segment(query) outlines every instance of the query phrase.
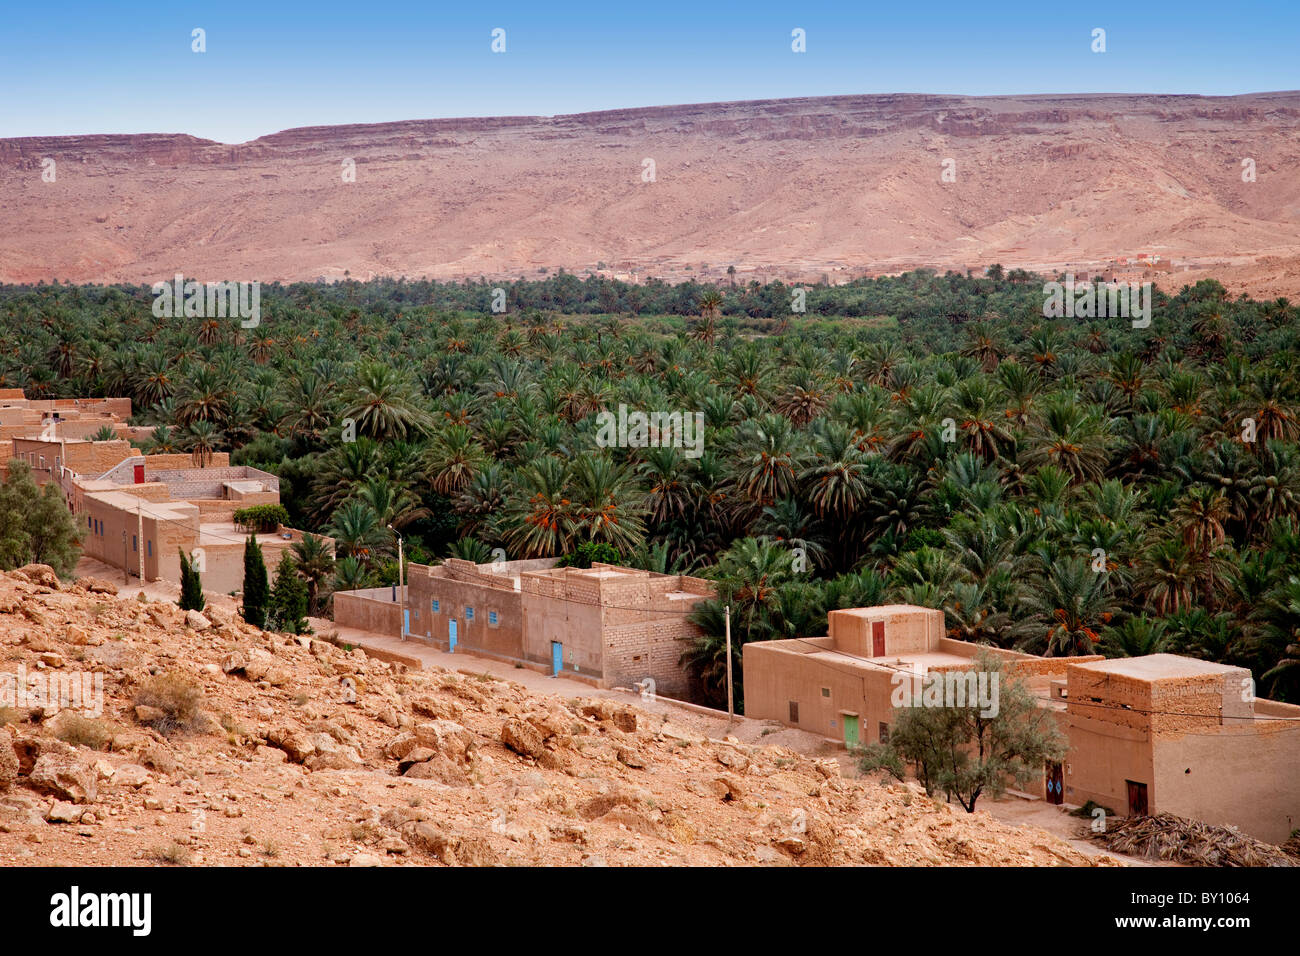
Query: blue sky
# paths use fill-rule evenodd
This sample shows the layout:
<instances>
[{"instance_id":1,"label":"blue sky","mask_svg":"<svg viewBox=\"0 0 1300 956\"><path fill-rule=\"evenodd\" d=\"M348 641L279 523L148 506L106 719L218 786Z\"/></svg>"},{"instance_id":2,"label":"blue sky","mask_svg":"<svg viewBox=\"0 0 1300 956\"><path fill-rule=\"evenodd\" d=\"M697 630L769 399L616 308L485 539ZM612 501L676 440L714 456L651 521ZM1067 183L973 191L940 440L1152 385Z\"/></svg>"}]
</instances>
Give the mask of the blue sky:
<instances>
[{"instance_id":1,"label":"blue sky","mask_svg":"<svg viewBox=\"0 0 1300 956\"><path fill-rule=\"evenodd\" d=\"M1300 88L1294 52L1300 35L1300 3L1225 2L1056 4L1054 0L984 4L940 0L705 4L658 0L570 3L312 2L139 3L68 0L55 6L10 2L0 23L0 137L120 132L182 132L235 143L290 127L437 117L556 113L705 101L882 92L962 93L1138 92L1223 94ZM1094 27L1106 29L1107 53L1094 55L1089 44ZM791 29L807 31L807 53L791 53ZM207 53L191 52L191 29L206 30ZM506 29L506 53L491 53L491 30Z\"/></svg>"}]
</instances>

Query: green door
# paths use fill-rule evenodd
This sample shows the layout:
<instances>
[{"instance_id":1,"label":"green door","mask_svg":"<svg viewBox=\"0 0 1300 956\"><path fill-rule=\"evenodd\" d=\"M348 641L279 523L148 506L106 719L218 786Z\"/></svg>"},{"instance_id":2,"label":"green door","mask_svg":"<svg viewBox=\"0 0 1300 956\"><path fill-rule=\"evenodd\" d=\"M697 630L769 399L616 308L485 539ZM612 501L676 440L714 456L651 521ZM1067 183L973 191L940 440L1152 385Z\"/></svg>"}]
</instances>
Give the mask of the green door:
<instances>
[{"instance_id":1,"label":"green door","mask_svg":"<svg viewBox=\"0 0 1300 956\"><path fill-rule=\"evenodd\" d=\"M858 716L845 714L843 718L844 737L845 743L848 748L856 748L859 744L859 721Z\"/></svg>"}]
</instances>

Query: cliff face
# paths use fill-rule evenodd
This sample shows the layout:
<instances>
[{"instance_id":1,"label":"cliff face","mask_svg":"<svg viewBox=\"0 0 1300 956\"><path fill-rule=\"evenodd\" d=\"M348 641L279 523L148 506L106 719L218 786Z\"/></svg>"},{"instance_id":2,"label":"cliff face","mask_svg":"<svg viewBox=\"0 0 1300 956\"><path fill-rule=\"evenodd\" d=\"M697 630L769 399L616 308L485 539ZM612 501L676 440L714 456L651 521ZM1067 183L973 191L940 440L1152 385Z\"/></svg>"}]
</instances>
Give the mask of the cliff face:
<instances>
[{"instance_id":1,"label":"cliff face","mask_svg":"<svg viewBox=\"0 0 1300 956\"><path fill-rule=\"evenodd\" d=\"M167 133L0 139L0 280L151 281L181 271L199 278L286 280L393 274L440 277L534 275L543 267L581 271L603 262L616 274L720 276L732 264L742 276L833 279L918 265L946 268L986 263L1065 268L1141 252L1243 274L1268 255L1275 281L1286 287L1297 250L1300 182L1294 175L1300 92L1231 97L1078 95L982 98L905 94L698 104L543 117L469 118L291 129L236 146ZM42 178L44 159L55 160L53 183ZM1254 161L1255 181L1242 181L1246 159Z\"/></svg>"}]
</instances>

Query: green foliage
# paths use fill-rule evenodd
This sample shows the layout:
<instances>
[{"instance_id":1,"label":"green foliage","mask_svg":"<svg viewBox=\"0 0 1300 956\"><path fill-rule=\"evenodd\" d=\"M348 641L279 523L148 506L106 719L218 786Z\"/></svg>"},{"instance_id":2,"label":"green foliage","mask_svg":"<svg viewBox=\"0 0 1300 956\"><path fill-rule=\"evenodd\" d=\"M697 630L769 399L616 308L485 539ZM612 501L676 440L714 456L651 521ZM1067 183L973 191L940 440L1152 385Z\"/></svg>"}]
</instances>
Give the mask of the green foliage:
<instances>
[{"instance_id":1,"label":"green foliage","mask_svg":"<svg viewBox=\"0 0 1300 956\"><path fill-rule=\"evenodd\" d=\"M884 771L902 781L909 766L929 794L940 792L972 813L981 795L995 798L1004 792L1009 779L1022 788L1041 772L1045 762L1063 760L1067 744L1050 711L1040 707L1025 683L1011 675L999 657L983 651L974 659L972 673L983 677L989 695L983 702L968 694L964 701L935 694L934 702L928 699L932 690L944 684L946 674L930 673L928 689L912 695L906 686L896 687L895 694L902 697L886 743L864 747L859 764L862 772Z\"/></svg>"},{"instance_id":2,"label":"green foliage","mask_svg":"<svg viewBox=\"0 0 1300 956\"><path fill-rule=\"evenodd\" d=\"M245 621L258 627L266 627L270 592L267 572L260 546L251 534L244 543L243 604L241 608L241 614Z\"/></svg>"},{"instance_id":3,"label":"green foliage","mask_svg":"<svg viewBox=\"0 0 1300 956\"><path fill-rule=\"evenodd\" d=\"M274 630L296 634L306 633L309 628L305 619L308 603L307 584L299 574L299 569L290 550L284 550L277 568L275 584L271 594L267 616L267 628Z\"/></svg>"},{"instance_id":4,"label":"green foliage","mask_svg":"<svg viewBox=\"0 0 1300 956\"><path fill-rule=\"evenodd\" d=\"M206 605L206 601L203 591L199 571L191 562L182 549L178 549L180 559L181 575L181 593L178 604L181 609L188 610L203 611Z\"/></svg>"},{"instance_id":5,"label":"green foliage","mask_svg":"<svg viewBox=\"0 0 1300 956\"><path fill-rule=\"evenodd\" d=\"M39 488L32 477L30 466L17 459L8 462L8 472L0 487L0 570L9 570L33 563L50 565L62 578L71 575L80 557L80 534L75 520L69 511L58 485L52 481Z\"/></svg>"},{"instance_id":6,"label":"green foliage","mask_svg":"<svg viewBox=\"0 0 1300 956\"><path fill-rule=\"evenodd\" d=\"M233 514L233 521L240 529L253 534L264 534L276 532L280 526L288 523L289 517L287 510L281 504L262 504L236 510Z\"/></svg>"},{"instance_id":7,"label":"green foliage","mask_svg":"<svg viewBox=\"0 0 1300 956\"><path fill-rule=\"evenodd\" d=\"M594 563L599 563L619 565L623 563L619 551L606 542L587 541L580 544L571 552L561 557L556 565L560 567L591 568Z\"/></svg>"},{"instance_id":8,"label":"green foliage","mask_svg":"<svg viewBox=\"0 0 1300 956\"><path fill-rule=\"evenodd\" d=\"M586 543L610 546L636 567L713 576L733 613L733 641L825 635L827 611L844 603L911 602L942 609L950 636L1050 654L1136 654L1156 647L1249 668L1267 696L1300 701L1300 615L1289 582L1300 577L1300 381L1300 309L1288 301L1231 297L1217 281L1156 290L1149 328L1114 319L1060 321L1043 318L1045 276L998 268L976 277L928 270L807 287L806 314L790 315L791 290L781 283L624 281L560 272L505 284L508 318L491 313L493 284L398 280L266 286L263 305L276 323L243 336L197 323L155 323L147 287L0 286L0 336L23 347L0 357L0 377L38 397L113 394L132 398L136 424L154 429L151 451L186 452L200 465L220 451L280 476L283 523L335 538L338 558L297 556L313 610L326 605L331 588L395 581L395 528L412 556L505 552L517 559L571 555ZM595 416L619 408L703 415L703 447L602 447ZM722 629L710 622L700 646L686 648L693 675L715 702ZM26 562L27 501L0 514L0 561ZM1242 436L1243 420L1254 421L1254 442ZM718 623L720 603L700 612Z\"/></svg>"}]
</instances>

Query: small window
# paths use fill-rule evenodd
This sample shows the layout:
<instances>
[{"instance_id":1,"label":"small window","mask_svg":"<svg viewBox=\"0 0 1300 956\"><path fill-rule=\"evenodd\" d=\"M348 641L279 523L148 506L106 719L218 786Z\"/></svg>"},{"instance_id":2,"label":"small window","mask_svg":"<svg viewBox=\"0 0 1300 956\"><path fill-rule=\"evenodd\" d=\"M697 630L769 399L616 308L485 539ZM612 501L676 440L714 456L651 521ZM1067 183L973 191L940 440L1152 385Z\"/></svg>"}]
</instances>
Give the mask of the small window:
<instances>
[{"instance_id":1,"label":"small window","mask_svg":"<svg viewBox=\"0 0 1300 956\"><path fill-rule=\"evenodd\" d=\"M884 722L880 722L878 727L879 735L879 742L886 745L889 741L889 725Z\"/></svg>"},{"instance_id":2,"label":"small window","mask_svg":"<svg viewBox=\"0 0 1300 956\"><path fill-rule=\"evenodd\" d=\"M797 701L790 701L788 706L789 708L789 721L792 723L798 723L799 719L799 706Z\"/></svg>"},{"instance_id":3,"label":"small window","mask_svg":"<svg viewBox=\"0 0 1300 956\"><path fill-rule=\"evenodd\" d=\"M830 689L827 687L823 687L821 690L821 696L824 698L831 698Z\"/></svg>"},{"instance_id":4,"label":"small window","mask_svg":"<svg viewBox=\"0 0 1300 956\"><path fill-rule=\"evenodd\" d=\"M440 603L438 599L431 599L430 603L431 607L431 613L436 614L440 613Z\"/></svg>"},{"instance_id":5,"label":"small window","mask_svg":"<svg viewBox=\"0 0 1300 956\"><path fill-rule=\"evenodd\" d=\"M474 607L466 606L465 613L466 621L474 621Z\"/></svg>"},{"instance_id":6,"label":"small window","mask_svg":"<svg viewBox=\"0 0 1300 956\"><path fill-rule=\"evenodd\" d=\"M498 624L498 614L494 609L489 612L489 625L495 628Z\"/></svg>"},{"instance_id":7,"label":"small window","mask_svg":"<svg viewBox=\"0 0 1300 956\"><path fill-rule=\"evenodd\" d=\"M152 557L152 543L151 539L146 542L147 550L147 556Z\"/></svg>"},{"instance_id":8,"label":"small window","mask_svg":"<svg viewBox=\"0 0 1300 956\"><path fill-rule=\"evenodd\" d=\"M135 552L138 548L137 543L137 539L135 535L132 535L132 551Z\"/></svg>"}]
</instances>

